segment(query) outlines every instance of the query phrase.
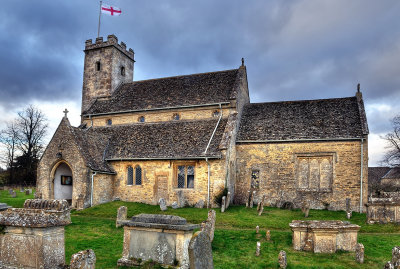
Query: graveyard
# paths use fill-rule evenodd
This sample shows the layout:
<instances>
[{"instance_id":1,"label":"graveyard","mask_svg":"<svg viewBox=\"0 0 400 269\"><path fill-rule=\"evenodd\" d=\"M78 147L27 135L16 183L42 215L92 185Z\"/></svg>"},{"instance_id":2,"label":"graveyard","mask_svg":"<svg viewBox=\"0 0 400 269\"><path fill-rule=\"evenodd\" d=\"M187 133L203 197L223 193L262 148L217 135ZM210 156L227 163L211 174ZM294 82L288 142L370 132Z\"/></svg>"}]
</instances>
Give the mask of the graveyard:
<instances>
[{"instance_id":1,"label":"graveyard","mask_svg":"<svg viewBox=\"0 0 400 269\"><path fill-rule=\"evenodd\" d=\"M387 261L391 260L392 248L400 243L400 226L395 224L366 224L366 214L354 213L349 221L353 224L359 225L358 242L363 244L365 248L364 264L356 263L354 252L340 251L333 253L314 253L294 250L292 243L292 232L288 224L295 220L333 220L348 221L344 211L311 210L307 219L300 209L291 210L265 207L262 215L258 216L256 207L250 208L232 205L223 213L216 209L216 223L214 240L212 246L214 268L279 268L278 255L281 250L286 251L288 268L382 268ZM123 247L123 228L116 228L116 219L118 208L125 205L128 210L127 214L128 218L142 213L175 215L185 218L189 223L200 224L207 219L208 209L192 208L188 207L176 209L169 208L165 211L161 211L159 206L155 206L130 202L115 201L79 211L71 211L71 224L65 226L65 250L66 264L70 261L71 255L85 249L93 249L96 255L96 268L129 268L127 267L117 267L117 261L121 258ZM32 199L34 195L16 191L16 197L12 199L8 191L0 191L0 202L5 203L13 207L22 207L25 199ZM256 255L257 242L260 242L259 256ZM149 268L149 264L144 262L142 268ZM265 237L268 229L270 233L270 238ZM259 225L259 233L255 230Z\"/></svg>"}]
</instances>

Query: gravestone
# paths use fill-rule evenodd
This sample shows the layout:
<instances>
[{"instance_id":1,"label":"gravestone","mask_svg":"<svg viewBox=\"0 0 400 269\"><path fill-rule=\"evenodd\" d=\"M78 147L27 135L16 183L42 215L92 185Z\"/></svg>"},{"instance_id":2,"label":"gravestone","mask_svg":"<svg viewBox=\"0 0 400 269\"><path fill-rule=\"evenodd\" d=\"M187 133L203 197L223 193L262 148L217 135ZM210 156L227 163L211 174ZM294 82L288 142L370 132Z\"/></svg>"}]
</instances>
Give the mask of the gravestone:
<instances>
[{"instance_id":1,"label":"gravestone","mask_svg":"<svg viewBox=\"0 0 400 269\"><path fill-rule=\"evenodd\" d=\"M356 256L356 262L360 263L360 264L364 263L364 245L362 243L358 243L356 246L355 254Z\"/></svg>"},{"instance_id":2,"label":"gravestone","mask_svg":"<svg viewBox=\"0 0 400 269\"><path fill-rule=\"evenodd\" d=\"M13 191L10 195L12 198L16 198L16 192Z\"/></svg>"},{"instance_id":3,"label":"gravestone","mask_svg":"<svg viewBox=\"0 0 400 269\"><path fill-rule=\"evenodd\" d=\"M400 268L400 246L395 246L392 250L392 258L391 262L393 265L395 269Z\"/></svg>"},{"instance_id":4,"label":"gravestone","mask_svg":"<svg viewBox=\"0 0 400 269\"><path fill-rule=\"evenodd\" d=\"M210 238L210 242L213 242L214 236L215 225L216 219L216 213L214 210L210 210L208 213L208 217L206 221L202 223L201 231L205 232L209 237Z\"/></svg>"},{"instance_id":5,"label":"gravestone","mask_svg":"<svg viewBox=\"0 0 400 269\"><path fill-rule=\"evenodd\" d=\"M88 250L81 251L72 255L71 257L70 264L70 269L95 269L96 260L96 256L93 250L92 249L88 249Z\"/></svg>"},{"instance_id":6,"label":"gravestone","mask_svg":"<svg viewBox=\"0 0 400 269\"><path fill-rule=\"evenodd\" d=\"M270 230L267 230L266 235L266 240L269 241L270 241L271 237L270 236Z\"/></svg>"},{"instance_id":7,"label":"gravestone","mask_svg":"<svg viewBox=\"0 0 400 269\"><path fill-rule=\"evenodd\" d=\"M351 199L350 198L346 198L346 212L352 211L351 210Z\"/></svg>"},{"instance_id":8,"label":"gravestone","mask_svg":"<svg viewBox=\"0 0 400 269\"><path fill-rule=\"evenodd\" d=\"M204 204L205 204L204 200L201 199L195 204L195 208L204 208Z\"/></svg>"},{"instance_id":9,"label":"gravestone","mask_svg":"<svg viewBox=\"0 0 400 269\"><path fill-rule=\"evenodd\" d=\"M22 193L26 191L25 190L22 186L20 189L21 194Z\"/></svg>"},{"instance_id":10,"label":"gravestone","mask_svg":"<svg viewBox=\"0 0 400 269\"><path fill-rule=\"evenodd\" d=\"M257 224L256 229L256 234L259 234L259 226Z\"/></svg>"},{"instance_id":11,"label":"gravestone","mask_svg":"<svg viewBox=\"0 0 400 269\"><path fill-rule=\"evenodd\" d=\"M29 190L26 190L25 193L25 195L30 195L30 194Z\"/></svg>"},{"instance_id":12,"label":"gravestone","mask_svg":"<svg viewBox=\"0 0 400 269\"><path fill-rule=\"evenodd\" d=\"M190 241L188 250L189 252L189 259L190 269L213 269L213 260L211 242L208 235L202 231L197 231L192 237Z\"/></svg>"},{"instance_id":13,"label":"gravestone","mask_svg":"<svg viewBox=\"0 0 400 269\"><path fill-rule=\"evenodd\" d=\"M264 209L263 202L260 202L258 206L257 212L258 210L258 216L261 216L263 212Z\"/></svg>"},{"instance_id":14,"label":"gravestone","mask_svg":"<svg viewBox=\"0 0 400 269\"><path fill-rule=\"evenodd\" d=\"M346 217L347 219L351 219L352 215L352 213L353 212L350 211L346 212Z\"/></svg>"},{"instance_id":15,"label":"gravestone","mask_svg":"<svg viewBox=\"0 0 400 269\"><path fill-rule=\"evenodd\" d=\"M185 205L185 201L184 192L181 190L177 192L178 203L178 207L181 208L183 208Z\"/></svg>"},{"instance_id":16,"label":"gravestone","mask_svg":"<svg viewBox=\"0 0 400 269\"><path fill-rule=\"evenodd\" d=\"M251 192L249 191L248 190L247 195L246 208L250 207Z\"/></svg>"},{"instance_id":17,"label":"gravestone","mask_svg":"<svg viewBox=\"0 0 400 269\"><path fill-rule=\"evenodd\" d=\"M227 209L229 207L231 198L231 194L232 193L228 192L226 198L226 205L225 209Z\"/></svg>"},{"instance_id":18,"label":"gravestone","mask_svg":"<svg viewBox=\"0 0 400 269\"><path fill-rule=\"evenodd\" d=\"M278 259L279 267L285 269L286 269L287 265L287 259L286 252L282 250L282 252L281 250L278 256Z\"/></svg>"},{"instance_id":19,"label":"gravestone","mask_svg":"<svg viewBox=\"0 0 400 269\"><path fill-rule=\"evenodd\" d=\"M249 205L250 208L253 208L254 202L255 193L257 192L253 191L251 194Z\"/></svg>"},{"instance_id":20,"label":"gravestone","mask_svg":"<svg viewBox=\"0 0 400 269\"><path fill-rule=\"evenodd\" d=\"M167 209L167 207L166 202L164 198L160 198L159 200L160 210L162 211L166 211Z\"/></svg>"},{"instance_id":21,"label":"gravestone","mask_svg":"<svg viewBox=\"0 0 400 269\"><path fill-rule=\"evenodd\" d=\"M254 255L259 256L260 256L260 251L261 243L258 241L256 244L256 254Z\"/></svg>"},{"instance_id":22,"label":"gravestone","mask_svg":"<svg viewBox=\"0 0 400 269\"><path fill-rule=\"evenodd\" d=\"M225 212L226 204L226 196L224 196L222 197L221 208L221 213Z\"/></svg>"},{"instance_id":23,"label":"gravestone","mask_svg":"<svg viewBox=\"0 0 400 269\"><path fill-rule=\"evenodd\" d=\"M179 207L177 202L173 202L171 206L173 210L174 209L178 209Z\"/></svg>"},{"instance_id":24,"label":"gravestone","mask_svg":"<svg viewBox=\"0 0 400 269\"><path fill-rule=\"evenodd\" d=\"M123 221L125 221L127 218L127 207L123 206L119 207L118 209L116 223L116 227L119 228L117 227L122 227L123 225L118 222Z\"/></svg>"},{"instance_id":25,"label":"gravestone","mask_svg":"<svg viewBox=\"0 0 400 269\"><path fill-rule=\"evenodd\" d=\"M10 195L15 191L13 189L9 189L8 191Z\"/></svg>"},{"instance_id":26,"label":"gravestone","mask_svg":"<svg viewBox=\"0 0 400 269\"><path fill-rule=\"evenodd\" d=\"M391 262L389 261L384 265L384 269L394 269L395 268Z\"/></svg>"}]
</instances>

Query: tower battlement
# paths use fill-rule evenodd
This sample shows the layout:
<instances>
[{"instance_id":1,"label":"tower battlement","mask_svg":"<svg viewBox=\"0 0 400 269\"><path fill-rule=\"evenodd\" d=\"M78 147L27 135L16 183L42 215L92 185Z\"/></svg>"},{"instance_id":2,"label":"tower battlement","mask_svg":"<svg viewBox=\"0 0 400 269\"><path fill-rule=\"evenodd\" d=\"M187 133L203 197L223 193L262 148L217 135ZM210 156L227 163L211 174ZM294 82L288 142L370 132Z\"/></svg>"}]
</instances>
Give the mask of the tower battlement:
<instances>
[{"instance_id":1,"label":"tower battlement","mask_svg":"<svg viewBox=\"0 0 400 269\"><path fill-rule=\"evenodd\" d=\"M119 45L118 40L118 38L114 35L112 34L107 36L107 40L103 42L103 37L98 37L96 38L94 44L92 39L89 39L85 41L85 51L113 46L130 58L130 59L134 61L134 52L132 48L127 49L127 47L125 43L121 41Z\"/></svg>"}]
</instances>

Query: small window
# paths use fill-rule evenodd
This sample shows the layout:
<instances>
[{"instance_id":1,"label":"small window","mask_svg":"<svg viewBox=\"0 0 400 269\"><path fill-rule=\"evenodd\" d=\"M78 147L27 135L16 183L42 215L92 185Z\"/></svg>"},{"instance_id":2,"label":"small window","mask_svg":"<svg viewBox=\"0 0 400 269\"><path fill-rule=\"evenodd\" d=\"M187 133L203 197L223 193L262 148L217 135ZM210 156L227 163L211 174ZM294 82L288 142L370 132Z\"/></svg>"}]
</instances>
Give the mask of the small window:
<instances>
[{"instance_id":1,"label":"small window","mask_svg":"<svg viewBox=\"0 0 400 269\"><path fill-rule=\"evenodd\" d=\"M106 124L110 126L111 124L112 126L112 119L107 119Z\"/></svg>"},{"instance_id":2,"label":"small window","mask_svg":"<svg viewBox=\"0 0 400 269\"><path fill-rule=\"evenodd\" d=\"M125 76L125 67L123 66L120 67L120 72L121 76Z\"/></svg>"},{"instance_id":3,"label":"small window","mask_svg":"<svg viewBox=\"0 0 400 269\"><path fill-rule=\"evenodd\" d=\"M101 69L101 65L100 61L97 61L96 64L96 71L100 71Z\"/></svg>"},{"instance_id":4,"label":"small window","mask_svg":"<svg viewBox=\"0 0 400 269\"><path fill-rule=\"evenodd\" d=\"M178 165L177 168L176 180L177 180L176 184L177 188L194 188L194 181L195 177L194 172L194 166L192 165Z\"/></svg>"},{"instance_id":5,"label":"small window","mask_svg":"<svg viewBox=\"0 0 400 269\"><path fill-rule=\"evenodd\" d=\"M133 169L130 165L127 169L127 185L133 185Z\"/></svg>"},{"instance_id":6,"label":"small window","mask_svg":"<svg viewBox=\"0 0 400 269\"><path fill-rule=\"evenodd\" d=\"M72 176L69 176L61 175L61 185L72 185Z\"/></svg>"},{"instance_id":7,"label":"small window","mask_svg":"<svg viewBox=\"0 0 400 269\"><path fill-rule=\"evenodd\" d=\"M145 122L145 117L144 116L140 116L138 119L139 122Z\"/></svg>"},{"instance_id":8,"label":"small window","mask_svg":"<svg viewBox=\"0 0 400 269\"><path fill-rule=\"evenodd\" d=\"M220 116L220 112L218 110L214 110L216 111L213 111L212 116L215 117L219 117Z\"/></svg>"},{"instance_id":9,"label":"small window","mask_svg":"<svg viewBox=\"0 0 400 269\"><path fill-rule=\"evenodd\" d=\"M178 113L174 113L176 114L173 114L173 119L176 120L180 120L180 115Z\"/></svg>"},{"instance_id":10,"label":"small window","mask_svg":"<svg viewBox=\"0 0 400 269\"><path fill-rule=\"evenodd\" d=\"M135 185L141 185L142 183L142 170L140 166L139 165L135 167Z\"/></svg>"},{"instance_id":11,"label":"small window","mask_svg":"<svg viewBox=\"0 0 400 269\"><path fill-rule=\"evenodd\" d=\"M259 177L260 171L258 170L252 170L251 175L251 188L254 189L259 189L260 180Z\"/></svg>"}]
</instances>

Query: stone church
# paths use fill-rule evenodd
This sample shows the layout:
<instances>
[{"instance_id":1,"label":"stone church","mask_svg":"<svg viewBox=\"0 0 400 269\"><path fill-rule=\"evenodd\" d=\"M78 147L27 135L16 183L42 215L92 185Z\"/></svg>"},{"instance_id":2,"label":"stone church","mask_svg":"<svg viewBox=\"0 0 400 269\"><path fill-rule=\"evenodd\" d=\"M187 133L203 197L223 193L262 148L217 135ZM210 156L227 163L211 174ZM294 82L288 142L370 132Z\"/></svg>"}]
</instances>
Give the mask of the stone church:
<instances>
[{"instance_id":1,"label":"stone church","mask_svg":"<svg viewBox=\"0 0 400 269\"><path fill-rule=\"evenodd\" d=\"M226 188L231 192L231 202L238 204L246 203L249 191L255 191L255 201L260 200L265 195L266 204L270 206L281 206L286 203L299 207L306 201L312 208L326 208L332 210L343 210L346 206L346 198L350 198L352 210L362 210L367 199L368 187L368 129L362 96L359 89L353 97L328 99L263 103L250 103L246 69L243 61L239 68L229 70L138 81L134 81L134 52L112 34L106 39L86 40L82 97L81 125L77 127L71 126L66 112L43 155L38 170L37 191L39 196L48 199L68 199L74 208L84 208L118 199L126 201L156 204L163 197L169 205L181 198L190 207L202 199L206 206L216 206L214 198Z\"/></svg>"}]
</instances>

